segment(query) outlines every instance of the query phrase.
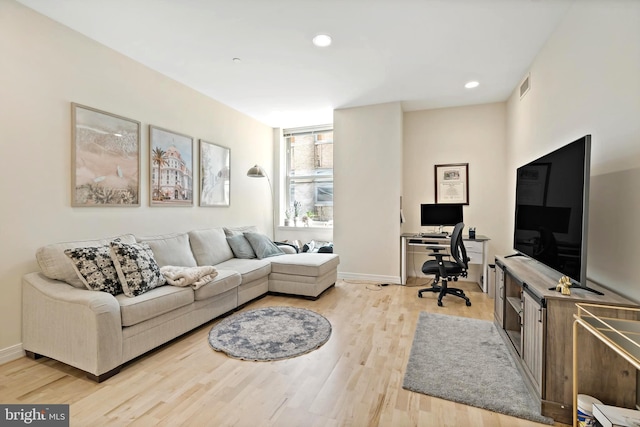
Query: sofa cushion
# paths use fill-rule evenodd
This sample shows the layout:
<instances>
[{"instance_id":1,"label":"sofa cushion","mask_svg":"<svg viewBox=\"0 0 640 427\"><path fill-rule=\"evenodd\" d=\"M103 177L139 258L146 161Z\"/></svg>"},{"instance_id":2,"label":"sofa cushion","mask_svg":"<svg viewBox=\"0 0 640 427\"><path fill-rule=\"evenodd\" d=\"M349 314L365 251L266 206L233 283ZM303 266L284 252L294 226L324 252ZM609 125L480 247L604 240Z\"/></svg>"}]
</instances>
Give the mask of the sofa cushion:
<instances>
[{"instance_id":1,"label":"sofa cushion","mask_svg":"<svg viewBox=\"0 0 640 427\"><path fill-rule=\"evenodd\" d=\"M226 239L234 254L235 258L249 259L256 258L256 255L251 245L245 236L239 234L226 238Z\"/></svg>"},{"instance_id":2,"label":"sofa cushion","mask_svg":"<svg viewBox=\"0 0 640 427\"><path fill-rule=\"evenodd\" d=\"M261 259L281 255L285 252L277 246L271 240L268 236L260 233L250 232L245 232L244 235L249 242L258 259Z\"/></svg>"},{"instance_id":3,"label":"sofa cushion","mask_svg":"<svg viewBox=\"0 0 640 427\"><path fill-rule=\"evenodd\" d=\"M85 247L65 250L64 253L71 259L74 268L80 279L89 290L102 291L115 295L123 293L123 289L120 282L115 266L111 258L110 251L110 246L104 245L95 247Z\"/></svg>"},{"instance_id":4,"label":"sofa cushion","mask_svg":"<svg viewBox=\"0 0 640 427\"><path fill-rule=\"evenodd\" d=\"M46 276L51 279L63 281L75 287L85 289L86 287L76 272L72 262L64 252L66 249L73 249L81 247L95 247L109 245L110 241L117 239L124 243L135 243L135 238L131 233L110 238L96 240L76 241L56 243L41 247L36 252L36 258L42 272Z\"/></svg>"},{"instance_id":5,"label":"sofa cushion","mask_svg":"<svg viewBox=\"0 0 640 427\"><path fill-rule=\"evenodd\" d=\"M230 237L236 235L241 235L245 233L246 232L258 232L258 230L256 226L238 226L234 227L224 227L224 232L227 237Z\"/></svg>"},{"instance_id":6,"label":"sofa cushion","mask_svg":"<svg viewBox=\"0 0 640 427\"><path fill-rule=\"evenodd\" d=\"M320 277L332 270L336 269L339 263L339 258L337 254L317 253L301 253L299 254L286 254L278 257L270 258L272 273L282 273L292 275Z\"/></svg>"},{"instance_id":7,"label":"sofa cushion","mask_svg":"<svg viewBox=\"0 0 640 427\"><path fill-rule=\"evenodd\" d=\"M233 258L234 255L227 242L225 234L222 228L214 228L210 229L189 231L189 237L193 254L198 265L215 265Z\"/></svg>"},{"instance_id":8,"label":"sofa cushion","mask_svg":"<svg viewBox=\"0 0 640 427\"><path fill-rule=\"evenodd\" d=\"M190 247L189 236L187 233L175 233L171 234L145 237L138 237L138 242L147 244L153 252L155 260L160 267L167 265L192 267L197 266L196 261Z\"/></svg>"},{"instance_id":9,"label":"sofa cushion","mask_svg":"<svg viewBox=\"0 0 640 427\"><path fill-rule=\"evenodd\" d=\"M140 295L154 288L165 285L166 281L154 259L154 254L148 245L144 243L127 244L119 242L111 242L111 257L113 261L125 295L131 297Z\"/></svg>"},{"instance_id":10,"label":"sofa cushion","mask_svg":"<svg viewBox=\"0 0 640 427\"><path fill-rule=\"evenodd\" d=\"M238 287L242 280L241 276L238 272L230 270L218 270L218 274L215 279L207 283L194 291L195 301L204 300L223 293L227 291Z\"/></svg>"},{"instance_id":11,"label":"sofa cushion","mask_svg":"<svg viewBox=\"0 0 640 427\"><path fill-rule=\"evenodd\" d=\"M233 258L217 265L216 266L217 269L232 270L238 272L242 277L242 283L247 283L262 278L267 277L271 271L271 266L268 260L250 259L243 259Z\"/></svg>"},{"instance_id":12,"label":"sofa cushion","mask_svg":"<svg viewBox=\"0 0 640 427\"><path fill-rule=\"evenodd\" d=\"M194 300L194 291L189 287L184 288L171 286L163 286L134 297L128 297L123 294L115 296L120 306L121 316L123 326L131 326L169 312L186 305L191 304Z\"/></svg>"}]
</instances>

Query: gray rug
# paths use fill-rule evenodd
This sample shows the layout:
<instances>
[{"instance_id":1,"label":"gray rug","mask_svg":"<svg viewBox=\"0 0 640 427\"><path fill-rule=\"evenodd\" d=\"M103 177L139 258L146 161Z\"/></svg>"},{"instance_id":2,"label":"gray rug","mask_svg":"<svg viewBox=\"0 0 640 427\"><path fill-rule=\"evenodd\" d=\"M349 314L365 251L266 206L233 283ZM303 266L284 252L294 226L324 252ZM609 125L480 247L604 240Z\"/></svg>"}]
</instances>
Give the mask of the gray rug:
<instances>
[{"instance_id":1,"label":"gray rug","mask_svg":"<svg viewBox=\"0 0 640 427\"><path fill-rule=\"evenodd\" d=\"M493 322L475 319L421 312L412 347L403 384L403 388L424 394L516 417L547 424L553 424L553 420L541 415L511 355Z\"/></svg>"},{"instance_id":2,"label":"gray rug","mask_svg":"<svg viewBox=\"0 0 640 427\"><path fill-rule=\"evenodd\" d=\"M211 347L215 350L223 352L231 357L245 360L260 361L270 361L284 359L302 355L318 348L328 341L331 333L331 323L321 315L309 310L291 307L268 307L237 313L224 319L212 328L208 337Z\"/></svg>"}]
</instances>

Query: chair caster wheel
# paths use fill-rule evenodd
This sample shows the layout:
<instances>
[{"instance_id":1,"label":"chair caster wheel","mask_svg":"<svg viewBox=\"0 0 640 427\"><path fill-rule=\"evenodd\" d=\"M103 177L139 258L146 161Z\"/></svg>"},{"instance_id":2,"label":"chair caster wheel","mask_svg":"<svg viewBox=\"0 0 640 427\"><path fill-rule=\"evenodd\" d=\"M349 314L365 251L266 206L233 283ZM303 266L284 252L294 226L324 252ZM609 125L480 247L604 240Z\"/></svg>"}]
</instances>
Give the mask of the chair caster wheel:
<instances>
[{"instance_id":1,"label":"chair caster wheel","mask_svg":"<svg viewBox=\"0 0 640 427\"><path fill-rule=\"evenodd\" d=\"M441 301L437 301L437 305L441 307L443 306L443 303Z\"/></svg>"},{"instance_id":2,"label":"chair caster wheel","mask_svg":"<svg viewBox=\"0 0 640 427\"><path fill-rule=\"evenodd\" d=\"M466 306L471 306L471 302L470 301L466 301Z\"/></svg>"},{"instance_id":3,"label":"chair caster wheel","mask_svg":"<svg viewBox=\"0 0 640 427\"><path fill-rule=\"evenodd\" d=\"M418 297L420 298L424 297L422 295L422 293L418 292Z\"/></svg>"}]
</instances>

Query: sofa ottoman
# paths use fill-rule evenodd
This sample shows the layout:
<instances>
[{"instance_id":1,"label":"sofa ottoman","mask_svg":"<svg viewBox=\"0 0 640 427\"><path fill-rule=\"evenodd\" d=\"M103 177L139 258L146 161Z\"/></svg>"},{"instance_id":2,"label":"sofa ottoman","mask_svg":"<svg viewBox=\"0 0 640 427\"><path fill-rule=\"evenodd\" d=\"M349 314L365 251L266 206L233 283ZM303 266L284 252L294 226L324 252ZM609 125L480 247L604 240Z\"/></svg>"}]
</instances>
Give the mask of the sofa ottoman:
<instances>
[{"instance_id":1,"label":"sofa ottoman","mask_svg":"<svg viewBox=\"0 0 640 427\"><path fill-rule=\"evenodd\" d=\"M337 254L321 253L302 253L298 254L286 254L270 258L271 266L271 272L269 276L269 291L275 293L300 295L316 299L328 288L334 285L337 279L337 267L339 263L339 258Z\"/></svg>"}]
</instances>

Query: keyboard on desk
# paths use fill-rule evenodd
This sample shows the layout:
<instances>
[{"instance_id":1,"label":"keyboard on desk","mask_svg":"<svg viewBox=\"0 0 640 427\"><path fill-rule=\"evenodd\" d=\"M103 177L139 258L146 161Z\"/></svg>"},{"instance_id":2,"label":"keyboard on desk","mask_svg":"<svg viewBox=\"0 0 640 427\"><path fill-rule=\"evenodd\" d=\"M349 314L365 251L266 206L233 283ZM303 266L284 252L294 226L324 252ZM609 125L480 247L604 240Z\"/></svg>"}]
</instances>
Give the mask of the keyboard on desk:
<instances>
[{"instance_id":1,"label":"keyboard on desk","mask_svg":"<svg viewBox=\"0 0 640 427\"><path fill-rule=\"evenodd\" d=\"M449 237L448 234L442 233L424 233L420 235L420 237L425 238L445 238Z\"/></svg>"}]
</instances>

